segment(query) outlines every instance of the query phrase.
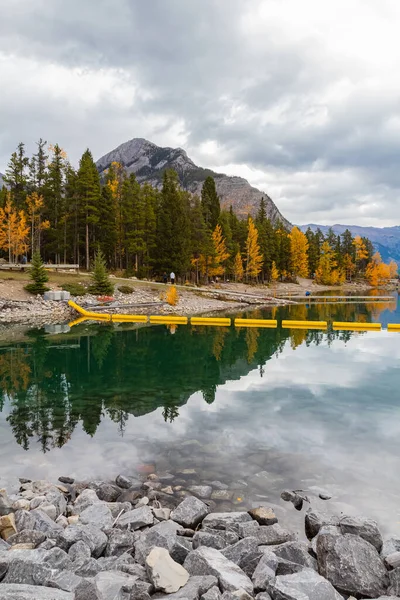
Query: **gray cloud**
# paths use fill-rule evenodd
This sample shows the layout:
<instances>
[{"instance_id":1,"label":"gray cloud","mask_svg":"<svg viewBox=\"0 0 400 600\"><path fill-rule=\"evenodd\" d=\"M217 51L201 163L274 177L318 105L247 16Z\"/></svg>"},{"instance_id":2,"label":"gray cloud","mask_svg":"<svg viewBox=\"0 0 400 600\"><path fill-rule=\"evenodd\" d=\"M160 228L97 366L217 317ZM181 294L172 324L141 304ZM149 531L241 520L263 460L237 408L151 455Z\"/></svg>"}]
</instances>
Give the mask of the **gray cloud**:
<instances>
[{"instance_id":1,"label":"gray cloud","mask_svg":"<svg viewBox=\"0 0 400 600\"><path fill-rule=\"evenodd\" d=\"M398 156L400 151L398 74L394 24L399 13L395 0L380 3L338 0L332 13L315 0L305 0L300 9L297 0L191 0L151 0L122 0L116 5L109 0L64 3L60 0L16 0L12 3L0 0L0 169L4 170L10 153L21 139L31 148L38 137L61 143L75 163L87 145L97 157L132 137L146 137L161 145L184 146L190 156L200 164L247 177L267 191L290 220L334 222L348 219L356 224L398 224L400 217ZM210 141L218 148L213 154L208 151Z\"/></svg>"}]
</instances>

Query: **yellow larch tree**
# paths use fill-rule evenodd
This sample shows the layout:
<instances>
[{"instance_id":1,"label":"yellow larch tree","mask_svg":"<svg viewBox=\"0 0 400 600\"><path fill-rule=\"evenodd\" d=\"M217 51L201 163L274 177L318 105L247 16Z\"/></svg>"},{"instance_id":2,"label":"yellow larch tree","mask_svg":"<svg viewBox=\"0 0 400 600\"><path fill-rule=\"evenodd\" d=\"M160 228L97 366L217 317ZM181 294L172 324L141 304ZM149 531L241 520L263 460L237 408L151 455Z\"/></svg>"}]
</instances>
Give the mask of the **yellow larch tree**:
<instances>
[{"instance_id":1,"label":"yellow larch tree","mask_svg":"<svg viewBox=\"0 0 400 600\"><path fill-rule=\"evenodd\" d=\"M20 255L25 253L28 248L29 226L27 222L25 211L17 211L13 205L11 192L7 192L6 201L4 208L0 208L0 249L8 250L9 258L9 262L16 261Z\"/></svg>"},{"instance_id":2,"label":"yellow larch tree","mask_svg":"<svg viewBox=\"0 0 400 600\"><path fill-rule=\"evenodd\" d=\"M246 278L256 278L262 269L263 259L258 242L258 232L256 227L251 217L249 217L248 222L248 234L246 242Z\"/></svg>"},{"instance_id":3,"label":"yellow larch tree","mask_svg":"<svg viewBox=\"0 0 400 600\"><path fill-rule=\"evenodd\" d=\"M26 197L26 202L30 221L31 235L31 247L32 255L40 246L40 231L50 228L50 222L47 220L42 221L42 210L44 206L44 198L36 192L34 192Z\"/></svg>"},{"instance_id":4,"label":"yellow larch tree","mask_svg":"<svg viewBox=\"0 0 400 600\"><path fill-rule=\"evenodd\" d=\"M235 277L235 281L242 281L244 273L243 264L240 252L236 253L234 262L233 271Z\"/></svg>"},{"instance_id":5,"label":"yellow larch tree","mask_svg":"<svg viewBox=\"0 0 400 600\"><path fill-rule=\"evenodd\" d=\"M226 242L223 236L221 227L218 223L212 234L212 238L214 249L214 257L213 264L210 269L209 272L211 276L217 276L225 274L225 267L224 262L228 259L230 255L226 248Z\"/></svg>"},{"instance_id":6,"label":"yellow larch tree","mask_svg":"<svg viewBox=\"0 0 400 600\"><path fill-rule=\"evenodd\" d=\"M292 273L296 276L305 278L309 275L308 254L308 241L306 235L295 226L292 229L290 235L290 247L291 257Z\"/></svg>"},{"instance_id":7,"label":"yellow larch tree","mask_svg":"<svg viewBox=\"0 0 400 600\"><path fill-rule=\"evenodd\" d=\"M341 269L337 268L337 262L335 258L335 254L328 242L326 240L321 247L321 255L315 277L317 283L325 285L334 285L345 282L345 274Z\"/></svg>"},{"instance_id":8,"label":"yellow larch tree","mask_svg":"<svg viewBox=\"0 0 400 600\"><path fill-rule=\"evenodd\" d=\"M398 273L398 267L397 263L393 260L391 260L388 266L389 266L389 269L390 279L394 279L397 277Z\"/></svg>"},{"instance_id":9,"label":"yellow larch tree","mask_svg":"<svg viewBox=\"0 0 400 600\"><path fill-rule=\"evenodd\" d=\"M276 265L276 262L274 261L272 262L271 275L271 281L275 283L279 278L279 271Z\"/></svg>"},{"instance_id":10,"label":"yellow larch tree","mask_svg":"<svg viewBox=\"0 0 400 600\"><path fill-rule=\"evenodd\" d=\"M378 286L387 282L391 277L391 267L387 264L383 263L380 253L376 252L373 256L371 262L367 265L366 272L366 277L371 286Z\"/></svg>"},{"instance_id":11,"label":"yellow larch tree","mask_svg":"<svg viewBox=\"0 0 400 600\"><path fill-rule=\"evenodd\" d=\"M368 252L364 242L361 237L358 235L354 237L353 244L355 247L355 260L357 268L360 269L361 267L362 261L367 260L368 258Z\"/></svg>"},{"instance_id":12,"label":"yellow larch tree","mask_svg":"<svg viewBox=\"0 0 400 600\"><path fill-rule=\"evenodd\" d=\"M346 253L343 258L343 267L345 271L345 273L346 279L351 280L351 278L355 272L355 264L350 254Z\"/></svg>"}]
</instances>

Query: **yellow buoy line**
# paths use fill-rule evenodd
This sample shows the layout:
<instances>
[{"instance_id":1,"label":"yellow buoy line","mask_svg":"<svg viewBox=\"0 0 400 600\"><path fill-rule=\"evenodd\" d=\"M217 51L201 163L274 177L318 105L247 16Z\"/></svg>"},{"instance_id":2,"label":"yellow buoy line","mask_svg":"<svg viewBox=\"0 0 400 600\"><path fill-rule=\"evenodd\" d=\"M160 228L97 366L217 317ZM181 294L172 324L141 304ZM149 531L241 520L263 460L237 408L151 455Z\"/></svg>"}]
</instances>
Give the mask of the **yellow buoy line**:
<instances>
[{"instance_id":1,"label":"yellow buoy line","mask_svg":"<svg viewBox=\"0 0 400 600\"><path fill-rule=\"evenodd\" d=\"M71 300L67 303L78 312L81 316L77 319L69 323L70 327L89 320L94 320L104 322L119 322L140 323L185 325L189 323L194 326L217 326L228 327L232 325L232 319L223 317L202 317L194 316L189 318L184 316L166 315L140 315L122 314L100 313L88 311ZM362 331L366 331L371 330L380 331L383 326L379 323L347 322L338 322L334 321L332 324L333 330ZM304 329L327 330L328 326L328 321L286 320L282 320L282 328L289 329ZM256 319L234 318L234 327L261 328L278 328L278 321L273 319ZM394 332L400 332L400 323L398 324L389 324L386 330Z\"/></svg>"}]
</instances>

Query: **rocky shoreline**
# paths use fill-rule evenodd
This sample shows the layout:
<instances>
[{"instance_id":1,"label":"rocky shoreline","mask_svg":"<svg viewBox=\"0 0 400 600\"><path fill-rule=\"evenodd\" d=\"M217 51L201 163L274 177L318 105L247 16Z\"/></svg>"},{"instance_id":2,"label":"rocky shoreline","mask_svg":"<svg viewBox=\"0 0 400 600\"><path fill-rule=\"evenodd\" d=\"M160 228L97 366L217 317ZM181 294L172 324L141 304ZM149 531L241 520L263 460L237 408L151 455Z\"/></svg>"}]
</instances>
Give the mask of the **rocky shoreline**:
<instances>
[{"instance_id":1,"label":"rocky shoreline","mask_svg":"<svg viewBox=\"0 0 400 600\"><path fill-rule=\"evenodd\" d=\"M118 475L115 481L94 481L78 482L68 477L60 477L57 483L20 479L20 489L14 494L0 493L0 600L155 600L166 598L173 600L340 600L372 598L394 600L400 596L400 538L383 539L376 522L368 518L326 514L309 507L305 515L305 534L308 541L299 540L294 533L279 524L273 508L261 506L248 510L239 507L230 512L219 512L226 486L220 482L195 483L190 469L183 469L178 477L167 472L157 474L145 464L141 470ZM284 491L281 496L300 510L306 498L297 492Z\"/></svg>"}]
</instances>

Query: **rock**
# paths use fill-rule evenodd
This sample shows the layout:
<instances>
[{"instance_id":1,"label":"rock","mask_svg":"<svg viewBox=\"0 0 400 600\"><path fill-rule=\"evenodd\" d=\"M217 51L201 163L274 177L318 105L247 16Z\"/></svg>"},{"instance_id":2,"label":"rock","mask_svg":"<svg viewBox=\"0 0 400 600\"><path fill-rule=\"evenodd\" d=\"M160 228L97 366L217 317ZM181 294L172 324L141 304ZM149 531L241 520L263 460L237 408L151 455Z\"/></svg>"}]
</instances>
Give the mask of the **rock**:
<instances>
[{"instance_id":1,"label":"rock","mask_svg":"<svg viewBox=\"0 0 400 600\"><path fill-rule=\"evenodd\" d=\"M324 493L319 493L319 498L323 500L329 500L333 497L331 495Z\"/></svg>"},{"instance_id":2,"label":"rock","mask_svg":"<svg viewBox=\"0 0 400 600\"><path fill-rule=\"evenodd\" d=\"M72 545L79 541L85 542L89 547L94 558L98 558L104 550L107 544L107 536L99 529L91 525L72 525L63 530L61 530L56 539L58 545L64 550L68 551Z\"/></svg>"},{"instance_id":3,"label":"rock","mask_svg":"<svg viewBox=\"0 0 400 600\"><path fill-rule=\"evenodd\" d=\"M135 508L139 508L139 507L148 505L149 503L150 502L148 497L144 496L143 498L139 499L135 506L137 507Z\"/></svg>"},{"instance_id":4,"label":"rock","mask_svg":"<svg viewBox=\"0 0 400 600\"><path fill-rule=\"evenodd\" d=\"M6 584L2 584L1 591L1 600L75 600L74 595L73 593L59 590L53 588L45 587L40 587L40 596L38 596L38 587L30 585ZM85 597L85 600L92 600L90 597ZM82 598L76 598L76 600L83 600L83 596ZM99 599L93 598L93 600L98 600Z\"/></svg>"},{"instance_id":5,"label":"rock","mask_svg":"<svg viewBox=\"0 0 400 600\"><path fill-rule=\"evenodd\" d=\"M19 533L14 534L8 538L8 543L12 546L19 544L33 544L34 549L46 540L46 535L39 531L29 530L24 530Z\"/></svg>"},{"instance_id":6,"label":"rock","mask_svg":"<svg viewBox=\"0 0 400 600\"><path fill-rule=\"evenodd\" d=\"M154 521L154 517L152 511L149 506L145 506L140 508L131 510L127 512L122 514L116 524L116 527L121 528L127 528L131 530L136 530L149 525L152 525Z\"/></svg>"},{"instance_id":7,"label":"rock","mask_svg":"<svg viewBox=\"0 0 400 600\"><path fill-rule=\"evenodd\" d=\"M278 522L278 520L272 508L262 506L260 507L251 509L248 512L251 517L261 525L272 525Z\"/></svg>"},{"instance_id":8,"label":"rock","mask_svg":"<svg viewBox=\"0 0 400 600\"><path fill-rule=\"evenodd\" d=\"M202 528L225 529L229 529L236 528L237 530L239 524L253 521L252 520L249 514L245 512L228 512L226 513L211 513L207 515L204 519L202 523Z\"/></svg>"},{"instance_id":9,"label":"rock","mask_svg":"<svg viewBox=\"0 0 400 600\"><path fill-rule=\"evenodd\" d=\"M47 586L53 570L48 566L32 561L27 561L20 558L16 558L9 563L7 572L3 580L2 584L22 584L42 586ZM19 552L28 552L30 551L22 550Z\"/></svg>"},{"instance_id":10,"label":"rock","mask_svg":"<svg viewBox=\"0 0 400 600\"><path fill-rule=\"evenodd\" d=\"M339 526L339 518L335 516L330 515L317 511L310 509L307 510L305 517L305 532L308 539L311 540L317 535L322 526Z\"/></svg>"},{"instance_id":11,"label":"rock","mask_svg":"<svg viewBox=\"0 0 400 600\"><path fill-rule=\"evenodd\" d=\"M12 507L14 511L21 510L30 510L31 506L31 502L25 499L21 498L13 503L12 506Z\"/></svg>"},{"instance_id":12,"label":"rock","mask_svg":"<svg viewBox=\"0 0 400 600\"><path fill-rule=\"evenodd\" d=\"M56 544L55 540L48 538L50 539L47 539L42 543L37 547L42 549L49 550L55 547L56 545Z\"/></svg>"},{"instance_id":13,"label":"rock","mask_svg":"<svg viewBox=\"0 0 400 600\"><path fill-rule=\"evenodd\" d=\"M234 592L225 592L222 596L222 600L253 600L253 597L248 594L248 593L241 589L238 590Z\"/></svg>"},{"instance_id":14,"label":"rock","mask_svg":"<svg viewBox=\"0 0 400 600\"><path fill-rule=\"evenodd\" d=\"M253 537L249 537L238 541L238 542L220 551L228 560L233 562L240 566L242 559L248 555L258 553L258 542L257 538Z\"/></svg>"},{"instance_id":15,"label":"rock","mask_svg":"<svg viewBox=\"0 0 400 600\"><path fill-rule=\"evenodd\" d=\"M112 516L114 520L118 517L125 512L127 512L132 509L132 507L131 503L127 502L115 502L113 503L105 503L106 506L110 509Z\"/></svg>"},{"instance_id":16,"label":"rock","mask_svg":"<svg viewBox=\"0 0 400 600\"><path fill-rule=\"evenodd\" d=\"M194 495L195 496L202 499L206 499L210 498L213 491L213 487L206 485L193 485L188 487L188 491Z\"/></svg>"},{"instance_id":17,"label":"rock","mask_svg":"<svg viewBox=\"0 0 400 600\"><path fill-rule=\"evenodd\" d=\"M254 535L259 527L259 523L253 520L245 523L238 524L238 528L237 526L239 537L242 538L248 537Z\"/></svg>"},{"instance_id":18,"label":"rock","mask_svg":"<svg viewBox=\"0 0 400 600\"><path fill-rule=\"evenodd\" d=\"M375 596L383 595L388 587L388 575L382 559L373 545L362 538L352 534L336 535L328 533L318 536L317 553L319 572L324 577L340 592L344 594L352 594L371 598Z\"/></svg>"},{"instance_id":19,"label":"rock","mask_svg":"<svg viewBox=\"0 0 400 600\"><path fill-rule=\"evenodd\" d=\"M272 600L271 596L266 592L262 592L258 594L257 593L256 600Z\"/></svg>"},{"instance_id":20,"label":"rock","mask_svg":"<svg viewBox=\"0 0 400 600\"><path fill-rule=\"evenodd\" d=\"M130 593L137 580L137 577L118 571L104 571L97 574L94 579L99 593L99 597L106 600L110 599L117 600L121 598L122 590Z\"/></svg>"},{"instance_id":21,"label":"rock","mask_svg":"<svg viewBox=\"0 0 400 600\"><path fill-rule=\"evenodd\" d=\"M196 497L190 496L183 500L171 514L171 519L185 527L194 528L208 515L208 508L206 504Z\"/></svg>"},{"instance_id":22,"label":"rock","mask_svg":"<svg viewBox=\"0 0 400 600\"><path fill-rule=\"evenodd\" d=\"M84 525L93 525L97 527L102 530L111 528L114 519L113 518L110 510L106 504L100 502L90 506L83 510L80 514L80 522Z\"/></svg>"},{"instance_id":23,"label":"rock","mask_svg":"<svg viewBox=\"0 0 400 600\"><path fill-rule=\"evenodd\" d=\"M3 541L0 537L0 554L3 551L8 550L10 547L9 543L4 540Z\"/></svg>"},{"instance_id":24,"label":"rock","mask_svg":"<svg viewBox=\"0 0 400 600\"><path fill-rule=\"evenodd\" d=\"M70 592L75 592L75 591L81 583L82 578L70 571L52 571L51 575L47 582L48 587L49 587Z\"/></svg>"},{"instance_id":25,"label":"rock","mask_svg":"<svg viewBox=\"0 0 400 600\"><path fill-rule=\"evenodd\" d=\"M400 566L400 552L395 552L391 554L390 554L385 557L384 562L387 568L390 568L395 569Z\"/></svg>"},{"instance_id":26,"label":"rock","mask_svg":"<svg viewBox=\"0 0 400 600\"><path fill-rule=\"evenodd\" d=\"M194 576L189 578L188 582L177 592L168 596L168 600L196 600L201 597L218 584L217 578L213 576L206 576L204 577Z\"/></svg>"},{"instance_id":27,"label":"rock","mask_svg":"<svg viewBox=\"0 0 400 600\"><path fill-rule=\"evenodd\" d=\"M91 489L84 489L78 497L71 508L71 516L80 515L87 507L91 506L100 502L100 501L95 491Z\"/></svg>"},{"instance_id":28,"label":"rock","mask_svg":"<svg viewBox=\"0 0 400 600\"><path fill-rule=\"evenodd\" d=\"M261 526L255 531L253 535L257 537L259 545L274 545L281 544L286 542L295 540L295 535L289 531L283 528L277 523L269 526Z\"/></svg>"},{"instance_id":29,"label":"rock","mask_svg":"<svg viewBox=\"0 0 400 600\"><path fill-rule=\"evenodd\" d=\"M334 589L330 582L311 569L305 569L300 572L292 575L279 576L271 580L268 591L274 599L285 600L343 600L342 596Z\"/></svg>"},{"instance_id":30,"label":"rock","mask_svg":"<svg viewBox=\"0 0 400 600\"><path fill-rule=\"evenodd\" d=\"M362 517L357 517L345 516L340 518L339 523L339 528L344 535L346 533L360 536L362 538L373 545L380 553L383 543L382 537L377 525L376 521Z\"/></svg>"},{"instance_id":31,"label":"rock","mask_svg":"<svg viewBox=\"0 0 400 600\"><path fill-rule=\"evenodd\" d=\"M142 485L142 481L132 476L121 474L117 476L116 481L117 486L124 489L135 489L139 490L140 489Z\"/></svg>"},{"instance_id":32,"label":"rock","mask_svg":"<svg viewBox=\"0 0 400 600\"><path fill-rule=\"evenodd\" d=\"M298 541L290 541L282 544L271 550L277 556L293 563L317 570L317 561L309 554L307 543Z\"/></svg>"},{"instance_id":33,"label":"rock","mask_svg":"<svg viewBox=\"0 0 400 600\"><path fill-rule=\"evenodd\" d=\"M61 515L65 513L67 508L67 503L64 494L57 489L49 490L46 495L46 502L56 507L56 518Z\"/></svg>"},{"instance_id":34,"label":"rock","mask_svg":"<svg viewBox=\"0 0 400 600\"><path fill-rule=\"evenodd\" d=\"M171 558L167 550L163 548L154 548L147 557L146 562L148 574L156 590L160 590L170 594L177 591L186 584L189 578L189 574L187 570Z\"/></svg>"},{"instance_id":35,"label":"rock","mask_svg":"<svg viewBox=\"0 0 400 600\"><path fill-rule=\"evenodd\" d=\"M69 526L70 525L75 525L79 523L79 515L72 515L67 518Z\"/></svg>"},{"instance_id":36,"label":"rock","mask_svg":"<svg viewBox=\"0 0 400 600\"><path fill-rule=\"evenodd\" d=\"M57 517L57 511L56 507L52 504L46 502L41 504L40 505L40 510L48 516L51 520L55 521Z\"/></svg>"},{"instance_id":37,"label":"rock","mask_svg":"<svg viewBox=\"0 0 400 600\"><path fill-rule=\"evenodd\" d=\"M18 550L30 550L35 549L35 545L32 543L20 543L13 545L10 549L11 551Z\"/></svg>"},{"instance_id":38,"label":"rock","mask_svg":"<svg viewBox=\"0 0 400 600\"><path fill-rule=\"evenodd\" d=\"M112 529L106 532L108 539L107 545L105 551L105 557L109 557L113 556L116 557L121 555L132 550L134 546L135 541L135 537L133 533L128 530Z\"/></svg>"},{"instance_id":39,"label":"rock","mask_svg":"<svg viewBox=\"0 0 400 600\"><path fill-rule=\"evenodd\" d=\"M123 492L119 495L117 500L119 503L123 503L128 502L132 505L134 505L138 499L140 499L143 495L143 491L140 491L134 487L129 489L128 489Z\"/></svg>"},{"instance_id":40,"label":"rock","mask_svg":"<svg viewBox=\"0 0 400 600\"><path fill-rule=\"evenodd\" d=\"M196 532L193 538L193 548L195 549L201 546L205 546L214 548L220 550L232 545L239 541L238 536L235 532L226 531L220 530L208 530Z\"/></svg>"},{"instance_id":41,"label":"rock","mask_svg":"<svg viewBox=\"0 0 400 600\"><path fill-rule=\"evenodd\" d=\"M86 561L81 563L80 562L74 563L73 568L76 575L83 577L94 577L101 571L101 567L97 560L91 558Z\"/></svg>"},{"instance_id":42,"label":"rock","mask_svg":"<svg viewBox=\"0 0 400 600\"><path fill-rule=\"evenodd\" d=\"M182 526L172 521L166 521L158 524L151 528L148 532L144 534L142 538L135 543L135 556L137 561L144 564L147 557L150 552L154 547L158 547L167 549L174 560L182 565L188 553L192 550L191 541L177 536L177 532Z\"/></svg>"},{"instance_id":43,"label":"rock","mask_svg":"<svg viewBox=\"0 0 400 600\"><path fill-rule=\"evenodd\" d=\"M396 568L390 572L389 575L390 587L389 585L388 593L392 596L397 595L395 596L400 596L400 568Z\"/></svg>"},{"instance_id":44,"label":"rock","mask_svg":"<svg viewBox=\"0 0 400 600\"><path fill-rule=\"evenodd\" d=\"M60 515L56 520L56 523L64 528L68 526L69 524L68 520L64 515Z\"/></svg>"},{"instance_id":45,"label":"rock","mask_svg":"<svg viewBox=\"0 0 400 600\"><path fill-rule=\"evenodd\" d=\"M59 481L62 483L68 484L72 485L75 481L75 479L70 477L64 476L62 476L58 478L58 482Z\"/></svg>"},{"instance_id":46,"label":"rock","mask_svg":"<svg viewBox=\"0 0 400 600\"><path fill-rule=\"evenodd\" d=\"M167 508L153 508L153 513L156 519L160 521L165 521L169 520L171 512L171 510Z\"/></svg>"},{"instance_id":47,"label":"rock","mask_svg":"<svg viewBox=\"0 0 400 600\"><path fill-rule=\"evenodd\" d=\"M200 600L221 600L222 596L217 586L213 586L213 587L200 597Z\"/></svg>"},{"instance_id":48,"label":"rock","mask_svg":"<svg viewBox=\"0 0 400 600\"><path fill-rule=\"evenodd\" d=\"M191 575L212 575L218 578L219 584L222 591L235 591L240 588L252 594L253 586L250 579L247 576L236 564L229 560L219 551L212 548L205 547L201 547L191 552L190 552L185 561L184 566Z\"/></svg>"},{"instance_id":49,"label":"rock","mask_svg":"<svg viewBox=\"0 0 400 600\"><path fill-rule=\"evenodd\" d=\"M11 512L0 517L0 534L2 539L6 541L12 536L17 533L17 531L14 513Z\"/></svg>"},{"instance_id":50,"label":"rock","mask_svg":"<svg viewBox=\"0 0 400 600\"><path fill-rule=\"evenodd\" d=\"M276 556L272 552L266 551L262 556L252 575L252 581L254 586L254 590L257 592L266 590L271 580L275 577L278 560Z\"/></svg>"},{"instance_id":51,"label":"rock","mask_svg":"<svg viewBox=\"0 0 400 600\"><path fill-rule=\"evenodd\" d=\"M389 555L395 552L400 551L400 538L394 538L394 537L384 541L382 547L381 551L381 555L384 559L385 558Z\"/></svg>"},{"instance_id":52,"label":"rock","mask_svg":"<svg viewBox=\"0 0 400 600\"><path fill-rule=\"evenodd\" d=\"M102 600L96 584L93 580L85 579L81 579L80 583L75 590L74 600Z\"/></svg>"},{"instance_id":53,"label":"rock","mask_svg":"<svg viewBox=\"0 0 400 600\"><path fill-rule=\"evenodd\" d=\"M63 529L61 525L56 523L49 515L40 508L30 511L35 520L34 529L42 532L51 537L57 534L57 532Z\"/></svg>"},{"instance_id":54,"label":"rock","mask_svg":"<svg viewBox=\"0 0 400 600\"><path fill-rule=\"evenodd\" d=\"M14 510L12 507L11 503L7 497L1 493L0 494L0 517L2 517L14 512Z\"/></svg>"},{"instance_id":55,"label":"rock","mask_svg":"<svg viewBox=\"0 0 400 600\"><path fill-rule=\"evenodd\" d=\"M221 502L225 501L230 502L234 496L234 492L228 489L229 490L214 490L211 495L211 499L217 502Z\"/></svg>"},{"instance_id":56,"label":"rock","mask_svg":"<svg viewBox=\"0 0 400 600\"><path fill-rule=\"evenodd\" d=\"M99 499L106 502L115 502L119 497L121 492L119 488L116 486L106 482L102 482L95 487L95 491Z\"/></svg>"},{"instance_id":57,"label":"rock","mask_svg":"<svg viewBox=\"0 0 400 600\"><path fill-rule=\"evenodd\" d=\"M15 522L17 531L19 532L26 529L33 529L35 526L35 517L29 511L23 510L18 510L15 514Z\"/></svg>"},{"instance_id":58,"label":"rock","mask_svg":"<svg viewBox=\"0 0 400 600\"><path fill-rule=\"evenodd\" d=\"M57 569L64 570L62 569L71 570L72 568L72 562L68 554L59 548L55 547L44 552L42 562L48 566L53 569Z\"/></svg>"},{"instance_id":59,"label":"rock","mask_svg":"<svg viewBox=\"0 0 400 600\"><path fill-rule=\"evenodd\" d=\"M82 563L87 562L91 557L91 550L89 546L81 540L75 543L69 548L68 555L73 562L77 562Z\"/></svg>"}]
</instances>

